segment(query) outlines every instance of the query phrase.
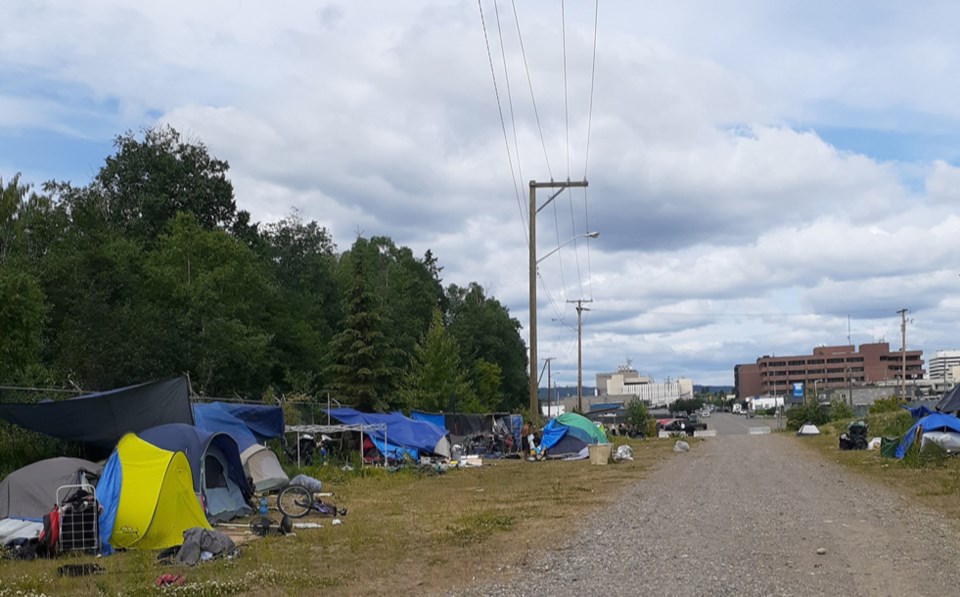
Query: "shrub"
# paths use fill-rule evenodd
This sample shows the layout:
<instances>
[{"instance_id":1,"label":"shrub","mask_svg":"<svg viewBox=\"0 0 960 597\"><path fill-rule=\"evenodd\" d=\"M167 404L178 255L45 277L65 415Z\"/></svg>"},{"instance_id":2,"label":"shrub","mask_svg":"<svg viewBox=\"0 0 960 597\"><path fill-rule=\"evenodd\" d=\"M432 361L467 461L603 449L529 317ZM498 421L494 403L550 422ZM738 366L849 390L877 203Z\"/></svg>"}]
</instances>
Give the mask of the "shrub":
<instances>
[{"instance_id":1,"label":"shrub","mask_svg":"<svg viewBox=\"0 0 960 597\"><path fill-rule=\"evenodd\" d=\"M854 414L851 406L844 401L840 400L834 400L830 406L830 421L836 421L854 418Z\"/></svg>"},{"instance_id":2,"label":"shrub","mask_svg":"<svg viewBox=\"0 0 960 597\"><path fill-rule=\"evenodd\" d=\"M894 412L902 410L901 405L905 403L896 396L892 395L887 398L877 399L869 408L869 415L877 414L889 412Z\"/></svg>"}]
</instances>

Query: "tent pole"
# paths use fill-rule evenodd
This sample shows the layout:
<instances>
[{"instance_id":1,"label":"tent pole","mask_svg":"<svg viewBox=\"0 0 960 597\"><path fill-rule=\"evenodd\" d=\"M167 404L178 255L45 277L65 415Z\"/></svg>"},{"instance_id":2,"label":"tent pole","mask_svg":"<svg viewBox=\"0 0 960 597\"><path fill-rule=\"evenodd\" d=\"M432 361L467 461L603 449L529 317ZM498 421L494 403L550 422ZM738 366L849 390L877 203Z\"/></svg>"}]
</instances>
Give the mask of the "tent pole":
<instances>
[{"instance_id":1,"label":"tent pole","mask_svg":"<svg viewBox=\"0 0 960 597\"><path fill-rule=\"evenodd\" d=\"M300 433L298 430L297 435L297 465L299 469L301 466L300 443Z\"/></svg>"},{"instance_id":2,"label":"tent pole","mask_svg":"<svg viewBox=\"0 0 960 597\"><path fill-rule=\"evenodd\" d=\"M364 464L364 454L363 450L364 446L364 437L363 424L360 427L360 443L361 465L361 471L363 470Z\"/></svg>"}]
</instances>

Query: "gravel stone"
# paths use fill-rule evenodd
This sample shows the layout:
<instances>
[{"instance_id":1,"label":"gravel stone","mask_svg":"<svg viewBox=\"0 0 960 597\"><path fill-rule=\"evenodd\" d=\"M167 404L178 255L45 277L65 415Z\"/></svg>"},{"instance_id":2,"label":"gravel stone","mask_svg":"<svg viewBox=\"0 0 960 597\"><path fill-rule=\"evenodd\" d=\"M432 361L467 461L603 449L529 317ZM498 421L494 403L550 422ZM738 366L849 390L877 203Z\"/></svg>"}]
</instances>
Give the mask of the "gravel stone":
<instances>
[{"instance_id":1,"label":"gravel stone","mask_svg":"<svg viewBox=\"0 0 960 597\"><path fill-rule=\"evenodd\" d=\"M674 454L650 474L627 487L616 502L585 517L581 526L558 547L531 554L531 565L504 570L504 577L484 580L450 593L463 596L630 595L792 596L835 595L875 597L885 595L938 596L960 594L960 567L955 563L960 550L960 526L894 492L847 471L798 444L803 438L773 434L721 436L696 444L690 452Z\"/></svg>"}]
</instances>

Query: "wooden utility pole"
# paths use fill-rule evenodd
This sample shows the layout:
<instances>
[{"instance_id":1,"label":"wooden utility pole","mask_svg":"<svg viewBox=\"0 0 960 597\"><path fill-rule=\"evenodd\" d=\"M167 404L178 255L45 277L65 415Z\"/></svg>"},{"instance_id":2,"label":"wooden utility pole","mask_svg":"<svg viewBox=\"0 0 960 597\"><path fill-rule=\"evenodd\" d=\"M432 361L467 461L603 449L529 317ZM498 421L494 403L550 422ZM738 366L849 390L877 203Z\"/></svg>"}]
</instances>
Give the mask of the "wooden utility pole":
<instances>
[{"instance_id":1,"label":"wooden utility pole","mask_svg":"<svg viewBox=\"0 0 960 597\"><path fill-rule=\"evenodd\" d=\"M589 303L593 300L578 299L576 300L568 300L567 303L576 303L576 309L578 317L577 325L578 343L578 371L577 394L577 406L579 414L583 414L582 401L582 316L582 311L589 311L589 309L582 307L583 303Z\"/></svg>"},{"instance_id":2,"label":"wooden utility pole","mask_svg":"<svg viewBox=\"0 0 960 597\"><path fill-rule=\"evenodd\" d=\"M905 386L906 388L906 356L905 352L906 334L906 318L905 316L908 311L905 307L896 312L901 315L901 333L902 337L901 354L901 398L903 401L907 401Z\"/></svg>"},{"instance_id":3,"label":"wooden utility pole","mask_svg":"<svg viewBox=\"0 0 960 597\"><path fill-rule=\"evenodd\" d=\"M530 347L529 370L529 407L531 424L538 419L537 317L536 312L537 303L536 280L537 263L536 250L536 214L545 207L565 189L573 187L588 187L587 181L545 182L538 182L531 180L529 184L529 209L528 213L529 223L529 311ZM557 189L542 206L538 209L536 205L536 188L544 188Z\"/></svg>"}]
</instances>

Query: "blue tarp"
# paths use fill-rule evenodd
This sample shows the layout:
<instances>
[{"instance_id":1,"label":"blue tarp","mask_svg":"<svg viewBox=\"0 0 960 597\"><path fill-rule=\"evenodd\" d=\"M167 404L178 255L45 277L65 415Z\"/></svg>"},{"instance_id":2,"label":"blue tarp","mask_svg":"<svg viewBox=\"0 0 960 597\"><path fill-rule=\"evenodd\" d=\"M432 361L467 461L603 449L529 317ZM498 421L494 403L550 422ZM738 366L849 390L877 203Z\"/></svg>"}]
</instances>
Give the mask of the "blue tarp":
<instances>
[{"instance_id":1,"label":"blue tarp","mask_svg":"<svg viewBox=\"0 0 960 597\"><path fill-rule=\"evenodd\" d=\"M223 403L216 402L204 404L198 403L193 405L193 414L197 427L208 432L223 432L231 436L237 443L239 451L242 453L253 444L259 443L257 437L244 421L238 418L223 408Z\"/></svg>"},{"instance_id":2,"label":"blue tarp","mask_svg":"<svg viewBox=\"0 0 960 597\"><path fill-rule=\"evenodd\" d=\"M896 451L896 458L901 459L914 441L918 427L921 433L932 431L947 431L960 433L960 419L955 416L939 413L934 413L917 420L905 434Z\"/></svg>"},{"instance_id":3,"label":"blue tarp","mask_svg":"<svg viewBox=\"0 0 960 597\"><path fill-rule=\"evenodd\" d=\"M373 431L368 435L380 451L391 457L402 451L416 458L420 453L429 454L438 453L449 457L449 445L443 454L441 445L447 434L445 429L428 422L413 420L397 412L388 414L370 413L363 413L351 408L337 408L328 410L331 417L344 424L353 425L365 425L383 424L387 425L386 438L389 444L384 444L384 433L380 431Z\"/></svg>"},{"instance_id":4,"label":"blue tarp","mask_svg":"<svg viewBox=\"0 0 960 597\"><path fill-rule=\"evenodd\" d=\"M440 428L448 430L445 425L445 415L441 413L430 413L419 411L411 411L410 418L417 421L424 421L432 424Z\"/></svg>"},{"instance_id":5,"label":"blue tarp","mask_svg":"<svg viewBox=\"0 0 960 597\"><path fill-rule=\"evenodd\" d=\"M902 407L909 412L914 420L918 420L919 419L935 412L923 405L918 406L914 407L910 407L906 405L902 405Z\"/></svg>"},{"instance_id":6,"label":"blue tarp","mask_svg":"<svg viewBox=\"0 0 960 597\"><path fill-rule=\"evenodd\" d=\"M98 528L102 553L107 556L113 551L110 545L110 541L117 512L122 478L120 461L118 453L115 449L103 468L103 472L97 484L96 491L96 496L101 508L98 520Z\"/></svg>"},{"instance_id":7,"label":"blue tarp","mask_svg":"<svg viewBox=\"0 0 960 597\"><path fill-rule=\"evenodd\" d=\"M275 406L213 402L223 410L244 422L260 443L270 439L282 438L285 432L283 411L281 407Z\"/></svg>"},{"instance_id":8,"label":"blue tarp","mask_svg":"<svg viewBox=\"0 0 960 597\"><path fill-rule=\"evenodd\" d=\"M568 427L564 425L557 423L556 419L551 419L544 427L542 431L542 436L540 444L541 449L545 450L553 448L567 433Z\"/></svg>"}]
</instances>

